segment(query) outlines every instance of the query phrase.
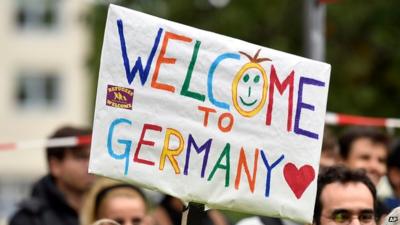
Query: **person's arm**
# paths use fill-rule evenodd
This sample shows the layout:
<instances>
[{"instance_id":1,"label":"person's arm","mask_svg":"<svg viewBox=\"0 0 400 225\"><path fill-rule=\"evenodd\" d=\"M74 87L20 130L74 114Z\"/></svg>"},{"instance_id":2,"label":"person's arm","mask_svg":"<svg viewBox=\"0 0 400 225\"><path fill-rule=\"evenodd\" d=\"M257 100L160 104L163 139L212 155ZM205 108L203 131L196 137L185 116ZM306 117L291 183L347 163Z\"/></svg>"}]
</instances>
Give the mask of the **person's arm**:
<instances>
[{"instance_id":1,"label":"person's arm","mask_svg":"<svg viewBox=\"0 0 400 225\"><path fill-rule=\"evenodd\" d=\"M214 225L229 225L229 224L226 218L220 211L212 209L207 212L209 217Z\"/></svg>"}]
</instances>

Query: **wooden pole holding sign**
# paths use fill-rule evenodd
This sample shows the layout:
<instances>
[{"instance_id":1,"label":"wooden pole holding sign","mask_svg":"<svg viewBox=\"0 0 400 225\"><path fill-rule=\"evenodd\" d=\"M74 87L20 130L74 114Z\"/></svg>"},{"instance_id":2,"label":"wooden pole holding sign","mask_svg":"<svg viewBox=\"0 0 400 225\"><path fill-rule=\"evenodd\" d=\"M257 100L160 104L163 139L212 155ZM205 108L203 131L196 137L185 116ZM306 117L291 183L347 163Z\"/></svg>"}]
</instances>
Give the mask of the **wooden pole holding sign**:
<instances>
[{"instance_id":1,"label":"wooden pole holding sign","mask_svg":"<svg viewBox=\"0 0 400 225\"><path fill-rule=\"evenodd\" d=\"M202 218L203 219L206 215L206 211L203 209L205 209L204 204L199 203L189 202L188 206L184 209L182 216L182 220L181 225L201 225Z\"/></svg>"}]
</instances>

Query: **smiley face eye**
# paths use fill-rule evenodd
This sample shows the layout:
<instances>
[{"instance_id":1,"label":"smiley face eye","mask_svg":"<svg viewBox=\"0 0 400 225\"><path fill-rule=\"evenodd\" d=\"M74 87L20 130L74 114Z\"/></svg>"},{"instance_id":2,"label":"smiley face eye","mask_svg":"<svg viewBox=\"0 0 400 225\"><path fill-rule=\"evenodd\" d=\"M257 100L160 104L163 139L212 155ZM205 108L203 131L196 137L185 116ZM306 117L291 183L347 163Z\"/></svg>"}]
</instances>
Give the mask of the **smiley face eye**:
<instances>
[{"instance_id":1,"label":"smiley face eye","mask_svg":"<svg viewBox=\"0 0 400 225\"><path fill-rule=\"evenodd\" d=\"M260 75L256 75L258 76L255 76L254 81L253 79L254 83L258 83L260 80Z\"/></svg>"},{"instance_id":2,"label":"smiley face eye","mask_svg":"<svg viewBox=\"0 0 400 225\"><path fill-rule=\"evenodd\" d=\"M248 82L249 78L250 78L248 74L246 74L243 78L243 80L246 84Z\"/></svg>"}]
</instances>

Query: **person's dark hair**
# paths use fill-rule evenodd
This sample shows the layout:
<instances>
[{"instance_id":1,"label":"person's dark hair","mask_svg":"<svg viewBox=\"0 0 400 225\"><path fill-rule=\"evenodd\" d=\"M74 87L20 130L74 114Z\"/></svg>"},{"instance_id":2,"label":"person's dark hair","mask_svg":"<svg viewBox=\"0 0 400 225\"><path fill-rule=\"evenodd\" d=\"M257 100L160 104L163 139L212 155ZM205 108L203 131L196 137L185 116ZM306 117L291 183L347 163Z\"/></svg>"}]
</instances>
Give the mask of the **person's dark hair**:
<instances>
[{"instance_id":1,"label":"person's dark hair","mask_svg":"<svg viewBox=\"0 0 400 225\"><path fill-rule=\"evenodd\" d=\"M388 173L389 174L391 170L396 169L400 170L400 138L398 138L393 141L393 142L390 149L391 150L389 155L388 158L387 163ZM393 178L389 175L388 175L388 179L389 183L393 188L394 186L394 185L391 179Z\"/></svg>"},{"instance_id":2,"label":"person's dark hair","mask_svg":"<svg viewBox=\"0 0 400 225\"><path fill-rule=\"evenodd\" d=\"M361 138L366 138L370 139L373 143L378 144L383 144L388 150L389 138L383 131L382 131L376 128L370 127L350 127L343 133L339 140L340 154L341 158L343 159L347 159L350 153L351 146L354 142L355 141Z\"/></svg>"},{"instance_id":3,"label":"person's dark hair","mask_svg":"<svg viewBox=\"0 0 400 225\"><path fill-rule=\"evenodd\" d=\"M337 139L333 133L329 128L325 126L324 128L324 132L322 144L322 148L321 151L330 152L336 152L338 147L338 143Z\"/></svg>"},{"instance_id":4,"label":"person's dark hair","mask_svg":"<svg viewBox=\"0 0 400 225\"><path fill-rule=\"evenodd\" d=\"M68 150L72 150L81 149L83 145L87 145L86 146L90 144L90 139L92 131L91 129L85 128L78 128L70 126L64 126L55 131L49 138L50 139L66 137L79 136L81 141L82 140L83 140L82 145L78 146L72 146L54 147L50 144L46 149L46 154L48 163L50 159L54 158L60 161L64 159L65 153Z\"/></svg>"},{"instance_id":5,"label":"person's dark hair","mask_svg":"<svg viewBox=\"0 0 400 225\"><path fill-rule=\"evenodd\" d=\"M395 140L394 140L391 146L391 151L389 155L387 163L388 169L391 168L396 168L400 169L400 138L399 138Z\"/></svg>"},{"instance_id":6,"label":"person's dark hair","mask_svg":"<svg viewBox=\"0 0 400 225\"><path fill-rule=\"evenodd\" d=\"M315 225L320 225L321 223L320 219L323 206L321 200L321 194L324 188L329 184L339 182L337 183L345 184L349 183L358 182L365 184L370 191L373 197L374 206L374 212L376 209L377 200L376 197L376 190L374 185L370 179L369 179L364 170L351 170L345 167L341 166L336 166L327 168L322 172L318 176L317 192L315 204L313 220Z\"/></svg>"}]
</instances>

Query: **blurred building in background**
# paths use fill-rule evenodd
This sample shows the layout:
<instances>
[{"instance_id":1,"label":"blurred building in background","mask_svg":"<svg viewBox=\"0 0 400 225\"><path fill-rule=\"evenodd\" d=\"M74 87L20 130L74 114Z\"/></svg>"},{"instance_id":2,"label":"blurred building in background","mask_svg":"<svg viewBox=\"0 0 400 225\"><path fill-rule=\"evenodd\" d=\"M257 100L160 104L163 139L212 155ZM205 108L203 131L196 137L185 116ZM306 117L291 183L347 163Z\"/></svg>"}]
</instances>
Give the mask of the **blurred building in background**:
<instances>
[{"instance_id":1,"label":"blurred building in background","mask_svg":"<svg viewBox=\"0 0 400 225\"><path fill-rule=\"evenodd\" d=\"M90 79L86 66L89 42L89 33L85 22L88 6L87 1L75 0L2 0L0 4L0 104L0 143L11 142L28 142L36 140L42 140L51 134L58 127L65 124L78 125L91 125L92 100ZM28 194L31 183L46 172L46 166L44 148L30 147L28 143L26 148L22 149L0 151L0 224L4 223L7 216L15 210L15 203Z\"/></svg>"}]
</instances>

